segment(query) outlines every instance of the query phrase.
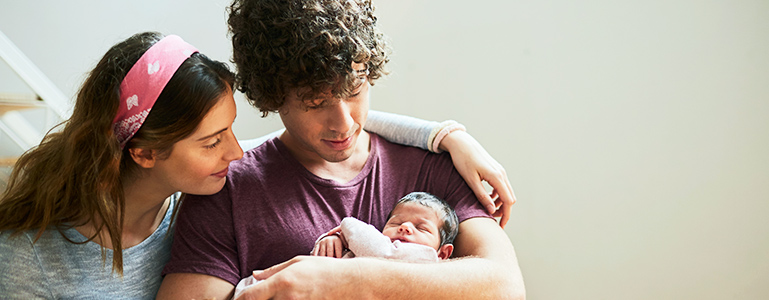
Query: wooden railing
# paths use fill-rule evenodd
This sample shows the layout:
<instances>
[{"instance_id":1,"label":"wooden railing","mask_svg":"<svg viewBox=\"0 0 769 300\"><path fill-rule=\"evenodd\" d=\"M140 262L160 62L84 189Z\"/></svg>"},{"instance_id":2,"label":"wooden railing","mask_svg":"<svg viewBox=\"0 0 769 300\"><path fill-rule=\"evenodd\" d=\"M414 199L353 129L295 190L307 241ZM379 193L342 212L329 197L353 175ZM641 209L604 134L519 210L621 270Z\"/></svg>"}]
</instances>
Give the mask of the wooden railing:
<instances>
[{"instance_id":1,"label":"wooden railing","mask_svg":"<svg viewBox=\"0 0 769 300\"><path fill-rule=\"evenodd\" d=\"M0 187L0 195L5 190L12 168L20 154L39 143L45 133L54 125L69 118L72 107L67 96L46 77L8 38L4 33L0 30L0 57L23 82L31 88L31 94L12 94L0 90L0 144ZM24 112L24 110L46 108L43 121L34 119L39 117L37 113Z\"/></svg>"},{"instance_id":2,"label":"wooden railing","mask_svg":"<svg viewBox=\"0 0 769 300\"><path fill-rule=\"evenodd\" d=\"M10 67L33 91L42 100L63 120L68 119L71 113L71 105L69 104L68 97L39 70L7 37L1 30L0 32L0 56Z\"/></svg>"}]
</instances>

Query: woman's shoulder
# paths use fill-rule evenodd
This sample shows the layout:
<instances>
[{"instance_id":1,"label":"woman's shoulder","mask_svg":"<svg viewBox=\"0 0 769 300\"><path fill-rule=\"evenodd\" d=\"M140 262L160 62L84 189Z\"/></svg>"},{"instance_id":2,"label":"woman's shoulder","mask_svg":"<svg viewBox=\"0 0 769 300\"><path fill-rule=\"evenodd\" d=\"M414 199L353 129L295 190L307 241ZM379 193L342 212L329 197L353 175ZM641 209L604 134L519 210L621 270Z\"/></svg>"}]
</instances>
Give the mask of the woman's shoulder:
<instances>
[{"instance_id":1,"label":"woman's shoulder","mask_svg":"<svg viewBox=\"0 0 769 300\"><path fill-rule=\"evenodd\" d=\"M21 232L13 235L11 231L0 232L0 293L7 297L20 299L31 298L50 298L50 294L46 292L43 272L35 251L33 244L34 235L30 235L30 232Z\"/></svg>"},{"instance_id":2,"label":"woman's shoulder","mask_svg":"<svg viewBox=\"0 0 769 300\"><path fill-rule=\"evenodd\" d=\"M29 268L31 265L36 263L36 256L33 242L34 240L34 234L29 231L16 232L10 231L0 232L0 273L6 273L17 268Z\"/></svg>"},{"instance_id":3,"label":"woman's shoulder","mask_svg":"<svg viewBox=\"0 0 769 300\"><path fill-rule=\"evenodd\" d=\"M14 253L18 254L25 253L39 252L48 248L61 251L60 246L65 243L69 243L59 230L53 229L48 229L41 232L38 237L39 230L34 229L16 232L14 231L4 231L0 233L0 256L6 256L6 254ZM73 236L67 231L75 229L63 229L68 238L72 239L77 242L79 240L77 236Z\"/></svg>"},{"instance_id":4,"label":"woman's shoulder","mask_svg":"<svg viewBox=\"0 0 769 300\"><path fill-rule=\"evenodd\" d=\"M46 261L52 259L60 259L67 260L70 255L84 249L99 251L98 245L91 245L91 243L85 243L88 239L71 227L64 227L60 229L54 228L50 228L43 231L38 235L38 229L33 229L14 233L4 231L0 236L0 260L11 259Z\"/></svg>"},{"instance_id":5,"label":"woman's shoulder","mask_svg":"<svg viewBox=\"0 0 769 300\"><path fill-rule=\"evenodd\" d=\"M32 247L34 235L31 231L24 231L18 232L10 230L7 230L0 232L0 256L2 256L9 251L13 251L17 248L24 247Z\"/></svg>"}]
</instances>

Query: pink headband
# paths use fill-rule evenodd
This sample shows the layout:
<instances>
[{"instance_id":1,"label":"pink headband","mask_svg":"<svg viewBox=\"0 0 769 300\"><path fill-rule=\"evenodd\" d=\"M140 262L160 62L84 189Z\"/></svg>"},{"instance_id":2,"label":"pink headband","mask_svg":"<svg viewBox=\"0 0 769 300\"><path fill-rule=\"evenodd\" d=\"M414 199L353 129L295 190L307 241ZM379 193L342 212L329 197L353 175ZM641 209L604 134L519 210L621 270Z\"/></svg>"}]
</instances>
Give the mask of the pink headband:
<instances>
[{"instance_id":1,"label":"pink headband","mask_svg":"<svg viewBox=\"0 0 769 300\"><path fill-rule=\"evenodd\" d=\"M183 41L179 36L171 35L165 37L148 49L132 67L123 80L120 87L120 103L118 111L113 123L113 131L123 149L128 142L142 125L157 99L169 81L182 63L194 53L199 51L194 47Z\"/></svg>"}]
</instances>

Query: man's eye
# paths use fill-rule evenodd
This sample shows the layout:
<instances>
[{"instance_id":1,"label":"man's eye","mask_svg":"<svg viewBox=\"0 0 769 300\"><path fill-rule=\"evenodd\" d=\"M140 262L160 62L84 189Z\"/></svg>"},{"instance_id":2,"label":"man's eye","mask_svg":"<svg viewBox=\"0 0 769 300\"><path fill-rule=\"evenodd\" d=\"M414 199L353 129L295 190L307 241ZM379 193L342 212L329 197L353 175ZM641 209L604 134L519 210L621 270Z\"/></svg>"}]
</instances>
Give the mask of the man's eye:
<instances>
[{"instance_id":1,"label":"man's eye","mask_svg":"<svg viewBox=\"0 0 769 300\"><path fill-rule=\"evenodd\" d=\"M365 82L366 79L367 81L368 76L370 73L368 69L368 68L360 70L355 70L356 75L360 82Z\"/></svg>"},{"instance_id":2,"label":"man's eye","mask_svg":"<svg viewBox=\"0 0 769 300\"><path fill-rule=\"evenodd\" d=\"M316 109L321 107L324 106L324 105L326 101L325 101L321 99L317 99L315 100L311 100L305 101L305 108L308 109Z\"/></svg>"}]
</instances>

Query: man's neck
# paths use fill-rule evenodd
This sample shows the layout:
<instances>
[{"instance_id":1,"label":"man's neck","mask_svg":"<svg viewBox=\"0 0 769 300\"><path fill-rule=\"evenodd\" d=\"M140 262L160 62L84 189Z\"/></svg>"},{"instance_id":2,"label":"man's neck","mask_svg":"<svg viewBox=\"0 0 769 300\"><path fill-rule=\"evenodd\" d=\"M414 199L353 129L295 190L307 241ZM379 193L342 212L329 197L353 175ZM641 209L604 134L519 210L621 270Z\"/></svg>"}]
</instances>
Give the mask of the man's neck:
<instances>
[{"instance_id":1,"label":"man's neck","mask_svg":"<svg viewBox=\"0 0 769 300\"><path fill-rule=\"evenodd\" d=\"M350 157L345 160L338 162L330 162L313 155L309 155L301 149L297 149L299 146L292 142L285 131L280 138L284 143L295 158L309 171L318 177L343 183L347 183L353 179L361 172L367 161L370 151L370 135L362 129L356 141L355 149Z\"/></svg>"}]
</instances>

